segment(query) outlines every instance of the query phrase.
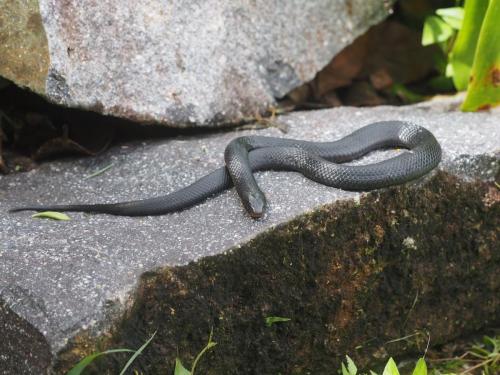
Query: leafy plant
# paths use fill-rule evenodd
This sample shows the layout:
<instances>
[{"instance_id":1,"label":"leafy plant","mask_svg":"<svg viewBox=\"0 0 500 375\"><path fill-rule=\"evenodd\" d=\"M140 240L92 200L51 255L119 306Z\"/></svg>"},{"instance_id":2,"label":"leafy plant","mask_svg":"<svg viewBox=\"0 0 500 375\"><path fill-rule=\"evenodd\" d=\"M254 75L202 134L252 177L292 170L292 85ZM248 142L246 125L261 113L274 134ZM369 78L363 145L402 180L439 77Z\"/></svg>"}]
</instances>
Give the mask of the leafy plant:
<instances>
[{"instance_id":1,"label":"leafy plant","mask_svg":"<svg viewBox=\"0 0 500 375\"><path fill-rule=\"evenodd\" d=\"M436 15L428 16L425 20L422 35L422 45L427 46L433 44L438 44L442 51L445 62L438 61L437 64L443 74L447 77L453 77L453 67L446 59L452 52L453 43L462 25L464 14L464 9L460 7L453 7L451 8L436 9ZM437 58L443 58L438 56Z\"/></svg>"},{"instance_id":2,"label":"leafy plant","mask_svg":"<svg viewBox=\"0 0 500 375\"><path fill-rule=\"evenodd\" d=\"M472 66L483 19L488 5L488 1L465 1L464 13L465 17L449 57L449 61L452 67L453 75L453 82L457 90L466 90L468 85L469 77Z\"/></svg>"},{"instance_id":3,"label":"leafy plant","mask_svg":"<svg viewBox=\"0 0 500 375\"><path fill-rule=\"evenodd\" d=\"M438 44L441 48L445 57L444 64L438 61L436 65L441 66L443 75L452 79L454 85L457 90L467 90L467 95L461 109L465 111L474 111L495 106L500 104L500 21L500 0L465 0L464 7L457 7L437 9L435 15L428 16L424 23L422 38L422 45ZM444 80L435 80L435 82L443 86Z\"/></svg>"},{"instance_id":4,"label":"leafy plant","mask_svg":"<svg viewBox=\"0 0 500 375\"><path fill-rule=\"evenodd\" d=\"M500 0L490 0L481 28L473 61L466 98L461 109L468 111L474 111L496 105L500 104L500 4Z\"/></svg>"}]
</instances>

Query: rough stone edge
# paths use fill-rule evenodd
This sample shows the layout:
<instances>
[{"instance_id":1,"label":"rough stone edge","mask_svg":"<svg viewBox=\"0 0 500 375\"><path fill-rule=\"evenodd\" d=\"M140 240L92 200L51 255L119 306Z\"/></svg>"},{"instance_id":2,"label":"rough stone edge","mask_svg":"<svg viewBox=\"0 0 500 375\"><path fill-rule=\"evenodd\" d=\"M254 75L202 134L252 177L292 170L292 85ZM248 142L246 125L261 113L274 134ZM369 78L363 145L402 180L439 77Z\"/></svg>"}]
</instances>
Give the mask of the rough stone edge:
<instances>
[{"instance_id":1,"label":"rough stone edge","mask_svg":"<svg viewBox=\"0 0 500 375\"><path fill-rule=\"evenodd\" d=\"M43 336L36 328L25 320L21 318L6 305L4 301L0 298L0 332L2 336L0 343L0 374L5 375L16 373L21 374L41 374L50 365L52 358L46 339ZM8 370L14 366L20 366L15 368L15 372Z\"/></svg>"},{"instance_id":2,"label":"rough stone edge","mask_svg":"<svg viewBox=\"0 0 500 375\"><path fill-rule=\"evenodd\" d=\"M263 233L245 245L185 266L166 268L144 274L126 312L110 332L104 332L96 341L94 332L82 332L57 356L54 373L62 373L88 353L113 347L137 348L160 326L154 341L136 364L147 373L170 371L177 352L188 364L204 344L212 325L219 350L209 355L201 369L203 373L241 373L241 366L251 372L255 361L266 370L295 373L308 370L321 371L336 369L340 357L347 353L355 356L361 365L385 354L386 341L415 331L432 330L432 344L438 344L500 321L499 281L493 276L500 265L500 254L493 252L498 233L494 229L500 226L500 195L494 183L482 181L466 181L443 172L438 172L421 183L386 189L364 195L360 201L344 201L330 204ZM293 275L294 269L282 272L288 260L297 260L297 244L319 247L330 227L341 238L363 251L358 253L347 247L339 256L338 269L322 273L325 289L319 291L322 296L318 301L332 300L321 306L332 319L326 324L318 324L325 313L304 317L298 312L292 316L285 311L287 306L300 305L301 299L310 295L301 291L301 275ZM449 287L448 292L459 291L458 302L435 306L431 304L444 301L443 295L434 295L425 278L413 280L422 290L419 295L410 287L391 294L375 307L379 312L370 315L362 309L357 324L352 324L351 314L358 314L355 309L345 305L349 300L359 304L365 299L378 301L366 287L375 285L368 277L382 275L391 283L390 276L402 271L398 266L425 276L442 277L461 264L469 267L469 272L458 276L482 284L469 291L465 282L437 283L434 287ZM416 253L416 264L436 255L429 249L419 254L420 237L411 234L440 207L449 209L458 218L468 217L485 218L481 221L465 220L458 225L452 220L440 220L423 231L430 242L439 244L440 238L428 231L442 224L456 237L465 235L462 231L467 228L468 241L456 245L442 260L457 260L432 273L425 268L435 266L440 259L431 259L427 265L410 265L411 255ZM373 257L379 253L390 258L400 256L399 249L390 249L384 241L385 233L399 220L406 234L389 233L397 238L406 255L390 267ZM390 356L421 350L428 338L418 334L414 339L390 344ZM310 344L293 350L288 341L305 333L327 333L325 348L318 343L319 337L308 337ZM107 369L117 369L124 364L123 357L104 358L91 373L101 373ZM246 278L250 278L246 291L251 295L240 297L246 302L239 306L237 296L224 304L226 289L236 289L247 282ZM298 324L292 323L266 328L262 320L265 315L291 316ZM251 348L231 347L232 332L247 333ZM354 222L364 229L352 240L341 222ZM357 275L351 279L337 275L345 263L362 268L350 270ZM221 285L218 296L212 289L218 278L234 278ZM385 318L390 324L382 327L369 319L371 315ZM262 303L267 297L272 303L263 303L253 317L250 302ZM357 345L378 336L375 344L356 350ZM231 314L231 306L241 307L240 315L226 318L225 314ZM467 254L467 246L472 240L483 242ZM428 299L429 311L425 310L426 305L413 305L417 299ZM412 216L411 208L424 209L423 217ZM383 225L372 225L366 217L371 215L372 220L388 221ZM177 315L176 309L188 306L191 313ZM344 288L346 295L338 297L337 281ZM310 266L312 251L301 255ZM156 306L159 299L163 303L158 312L148 306ZM254 279L259 272L264 272L264 281ZM223 273L225 267L236 272L228 276ZM165 319L174 322L167 329L163 326ZM442 317L452 313L456 314L443 322ZM302 276L317 275L309 269ZM286 249L268 248L273 243ZM402 284L413 282L404 278L398 281ZM310 326L300 327L301 318ZM405 324L407 329L401 331L397 326ZM322 268L321 260L314 266ZM429 211L425 211L427 205L433 206ZM205 305L212 305L211 312ZM238 358L239 353L247 359Z\"/></svg>"}]
</instances>

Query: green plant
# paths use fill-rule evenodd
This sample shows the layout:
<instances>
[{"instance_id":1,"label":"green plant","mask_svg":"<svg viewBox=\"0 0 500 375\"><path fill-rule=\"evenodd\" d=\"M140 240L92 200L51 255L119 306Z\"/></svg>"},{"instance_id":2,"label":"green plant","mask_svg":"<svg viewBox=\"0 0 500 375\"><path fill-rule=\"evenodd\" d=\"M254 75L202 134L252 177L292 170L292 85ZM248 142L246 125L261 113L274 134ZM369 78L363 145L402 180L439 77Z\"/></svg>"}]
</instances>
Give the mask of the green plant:
<instances>
[{"instance_id":1,"label":"green plant","mask_svg":"<svg viewBox=\"0 0 500 375\"><path fill-rule=\"evenodd\" d=\"M438 57L436 64L442 75L452 80L456 90L467 90L467 95L461 109L465 111L474 111L495 106L500 104L500 21L500 0L465 0L464 7L457 7L437 9L435 15L428 16L424 23L422 38L422 45L438 44L441 48L443 54ZM440 85L446 85L446 81L439 77L432 83Z\"/></svg>"},{"instance_id":2,"label":"green plant","mask_svg":"<svg viewBox=\"0 0 500 375\"><path fill-rule=\"evenodd\" d=\"M432 375L470 375L474 374L489 375L500 374L500 336L491 337L484 336L482 342L473 344L470 349L460 356L450 358L434 359L428 360L432 366L429 371L424 358L420 358L417 362L411 374L414 375L427 375L428 373ZM365 374L378 375L380 374L372 370L367 373L359 373L354 361L348 356L346 356L346 363L341 363L340 371L342 375L360 375ZM385 366L381 375L401 375L396 362L390 357Z\"/></svg>"},{"instance_id":3,"label":"green plant","mask_svg":"<svg viewBox=\"0 0 500 375\"><path fill-rule=\"evenodd\" d=\"M198 363L202 356L210 349L216 345L216 343L212 341L213 330L212 330L209 336L208 342L205 346L198 354L195 358L192 365L191 370L187 370L183 365L180 359L176 358L175 368L174 371L174 375L193 375L195 374L195 370Z\"/></svg>"},{"instance_id":4,"label":"green plant","mask_svg":"<svg viewBox=\"0 0 500 375\"><path fill-rule=\"evenodd\" d=\"M358 375L358 370L352 359L348 356L346 356L347 366L343 362L341 365L341 369L342 375ZM400 373L397 365L391 356L387 362L381 375L400 375ZM427 366L424 358L420 358L417 362L413 371L411 375L428 375ZM374 370L369 370L370 375L378 375Z\"/></svg>"},{"instance_id":5,"label":"green plant","mask_svg":"<svg viewBox=\"0 0 500 375\"><path fill-rule=\"evenodd\" d=\"M94 353L84 358L79 362L71 369L69 371L66 375L80 375L88 365L92 363L96 359L104 355L107 355L117 353L131 352L133 354L127 362L121 371L119 375L123 375L133 362L142 352L149 344L157 333L155 331L152 336L138 349L136 351L128 349L114 349L102 352Z\"/></svg>"},{"instance_id":6,"label":"green plant","mask_svg":"<svg viewBox=\"0 0 500 375\"><path fill-rule=\"evenodd\" d=\"M452 8L447 8L437 9L435 15L431 15L425 18L422 35L422 45L427 46L433 44L438 44L442 52L435 57L437 67L441 74L450 80L453 76L453 67L449 61L449 56L451 55L453 46L458 32L462 25L464 14L464 9L460 7L454 7Z\"/></svg>"},{"instance_id":7,"label":"green plant","mask_svg":"<svg viewBox=\"0 0 500 375\"><path fill-rule=\"evenodd\" d=\"M486 11L478 39L467 90L467 95L462 107L463 110L470 111L487 108L500 104L500 4L500 0L490 0L489 5Z\"/></svg>"}]
</instances>

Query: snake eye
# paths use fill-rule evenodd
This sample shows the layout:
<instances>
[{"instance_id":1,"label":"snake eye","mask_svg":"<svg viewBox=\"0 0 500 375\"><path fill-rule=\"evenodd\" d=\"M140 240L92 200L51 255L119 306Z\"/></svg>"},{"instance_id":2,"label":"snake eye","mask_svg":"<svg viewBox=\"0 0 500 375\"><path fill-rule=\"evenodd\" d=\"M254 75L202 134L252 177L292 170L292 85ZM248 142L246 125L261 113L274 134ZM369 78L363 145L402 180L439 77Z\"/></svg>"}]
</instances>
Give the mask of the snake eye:
<instances>
[{"instance_id":1,"label":"snake eye","mask_svg":"<svg viewBox=\"0 0 500 375\"><path fill-rule=\"evenodd\" d=\"M248 212L252 218L259 218L263 216L266 203L266 201L264 195L259 194L259 195L253 193L249 193L246 207Z\"/></svg>"}]
</instances>

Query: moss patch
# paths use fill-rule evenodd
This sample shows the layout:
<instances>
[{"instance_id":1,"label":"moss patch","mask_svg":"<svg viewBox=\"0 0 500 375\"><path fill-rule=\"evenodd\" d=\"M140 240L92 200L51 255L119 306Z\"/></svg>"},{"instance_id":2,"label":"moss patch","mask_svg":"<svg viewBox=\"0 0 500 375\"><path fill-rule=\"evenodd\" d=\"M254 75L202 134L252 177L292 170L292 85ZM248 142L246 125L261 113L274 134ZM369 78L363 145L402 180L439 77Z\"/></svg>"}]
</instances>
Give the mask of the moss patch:
<instances>
[{"instance_id":1,"label":"moss patch","mask_svg":"<svg viewBox=\"0 0 500 375\"><path fill-rule=\"evenodd\" d=\"M261 235L240 248L181 267L168 268L143 275L132 306L108 337L99 339L99 349L115 347L138 348L154 331L158 331L154 340L134 365L146 374L171 373L176 355L188 364L205 343L212 327L217 345L200 363L200 374L309 374L330 373L338 368L340 358L347 353L354 356L361 365L381 355L396 355L424 350L429 332L432 344L442 343L500 321L499 239L500 207L498 200L491 203L490 184L480 182L466 183L440 171L421 186L406 185L367 194L359 204L349 200L332 204ZM127 360L115 355L99 361L93 371L97 373L115 373ZM78 361L78 342L59 356L58 372ZM288 317L291 321L267 327L264 320L268 316ZM394 340L410 335L407 339Z\"/></svg>"}]
</instances>

